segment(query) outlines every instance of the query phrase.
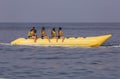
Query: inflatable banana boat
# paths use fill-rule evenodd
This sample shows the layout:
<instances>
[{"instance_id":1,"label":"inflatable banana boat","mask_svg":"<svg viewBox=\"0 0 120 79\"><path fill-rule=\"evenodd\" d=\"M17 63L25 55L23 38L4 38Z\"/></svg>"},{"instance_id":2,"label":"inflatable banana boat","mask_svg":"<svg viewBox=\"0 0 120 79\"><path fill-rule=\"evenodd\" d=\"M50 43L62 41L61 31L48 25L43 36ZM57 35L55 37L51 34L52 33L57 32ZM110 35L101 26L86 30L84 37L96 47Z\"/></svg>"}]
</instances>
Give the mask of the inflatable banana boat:
<instances>
[{"instance_id":1,"label":"inflatable banana boat","mask_svg":"<svg viewBox=\"0 0 120 79\"><path fill-rule=\"evenodd\" d=\"M31 39L19 38L11 42L12 45L33 45L48 46L68 46L68 47L72 46L76 46L79 47L77 46L82 47L97 47L101 45L108 39L113 35L109 34L107 35L98 36L88 37L84 37L86 38L80 37L75 38L73 37L65 38L64 41L62 39L58 39L58 41L55 40L57 39L50 39L50 43L48 40L49 39L44 39L38 38L35 43L34 40L35 39Z\"/></svg>"}]
</instances>

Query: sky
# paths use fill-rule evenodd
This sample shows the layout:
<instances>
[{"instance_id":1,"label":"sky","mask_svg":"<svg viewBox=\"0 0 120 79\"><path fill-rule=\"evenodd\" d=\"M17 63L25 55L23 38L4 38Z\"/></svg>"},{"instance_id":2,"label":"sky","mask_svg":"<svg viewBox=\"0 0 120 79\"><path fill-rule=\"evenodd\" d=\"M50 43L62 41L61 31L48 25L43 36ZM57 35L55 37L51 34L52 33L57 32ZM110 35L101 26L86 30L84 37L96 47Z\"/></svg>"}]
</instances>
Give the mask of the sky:
<instances>
[{"instance_id":1,"label":"sky","mask_svg":"<svg viewBox=\"0 0 120 79\"><path fill-rule=\"evenodd\" d=\"M45 22L120 22L120 0L0 0L0 22L38 22L40 23Z\"/></svg>"}]
</instances>

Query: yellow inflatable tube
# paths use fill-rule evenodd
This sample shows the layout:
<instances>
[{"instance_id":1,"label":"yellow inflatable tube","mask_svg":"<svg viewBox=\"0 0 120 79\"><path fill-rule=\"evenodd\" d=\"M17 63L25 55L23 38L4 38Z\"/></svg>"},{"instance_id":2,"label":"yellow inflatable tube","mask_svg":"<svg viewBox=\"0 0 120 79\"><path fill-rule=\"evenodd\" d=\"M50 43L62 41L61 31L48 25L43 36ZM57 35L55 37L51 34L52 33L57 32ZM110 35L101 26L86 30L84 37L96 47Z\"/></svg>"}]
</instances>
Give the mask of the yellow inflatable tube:
<instances>
[{"instance_id":1,"label":"yellow inflatable tube","mask_svg":"<svg viewBox=\"0 0 120 79\"><path fill-rule=\"evenodd\" d=\"M11 42L12 45L33 45L48 46L73 46L88 47L97 47L101 45L108 39L113 35L109 34L108 35L96 36L92 37L88 37L84 38L82 37L74 38L75 37L65 38L63 42L62 43L62 39L58 39L57 43L56 40L57 39L50 39L50 43L48 40L49 39L44 39L38 38L36 42L35 43L33 39L31 39L19 38Z\"/></svg>"}]
</instances>

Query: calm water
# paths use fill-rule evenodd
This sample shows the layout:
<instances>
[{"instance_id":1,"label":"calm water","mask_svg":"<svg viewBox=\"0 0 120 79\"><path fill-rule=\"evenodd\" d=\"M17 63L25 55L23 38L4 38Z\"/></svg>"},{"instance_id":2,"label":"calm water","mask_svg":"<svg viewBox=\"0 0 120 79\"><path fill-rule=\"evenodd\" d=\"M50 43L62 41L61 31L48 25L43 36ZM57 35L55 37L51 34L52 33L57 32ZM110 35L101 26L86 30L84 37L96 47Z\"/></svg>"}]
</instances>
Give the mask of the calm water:
<instances>
[{"instance_id":1,"label":"calm water","mask_svg":"<svg viewBox=\"0 0 120 79\"><path fill-rule=\"evenodd\" d=\"M0 79L120 79L120 29L120 25L119 23L115 24L109 23L111 24L103 23L98 23L100 24L94 23L81 23L71 23L67 24L63 23L64 24L58 23L54 24L44 23L41 24L37 23L23 23L19 24L15 23L9 24L11 23L1 23L0 26ZM50 30L52 27L56 27L56 29L60 26L62 27L66 37L74 36L76 37L81 36L85 37L90 36L102 35L111 33L113 36L101 46L96 48L83 48L75 47L71 48L63 47L50 47L30 46L15 46L9 45L10 41L14 40L19 37L23 37L27 38L27 32L34 26L35 26L40 37L39 32L42 26L45 26L47 31L48 35L50 35Z\"/></svg>"}]
</instances>

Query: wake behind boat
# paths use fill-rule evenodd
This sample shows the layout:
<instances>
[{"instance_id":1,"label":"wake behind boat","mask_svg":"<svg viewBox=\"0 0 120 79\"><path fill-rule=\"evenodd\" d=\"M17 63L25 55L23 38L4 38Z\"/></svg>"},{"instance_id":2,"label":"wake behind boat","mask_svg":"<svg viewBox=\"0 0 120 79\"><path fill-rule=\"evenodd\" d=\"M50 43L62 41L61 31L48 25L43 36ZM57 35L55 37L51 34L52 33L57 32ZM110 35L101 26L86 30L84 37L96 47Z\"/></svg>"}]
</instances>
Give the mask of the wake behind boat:
<instances>
[{"instance_id":1,"label":"wake behind boat","mask_svg":"<svg viewBox=\"0 0 120 79\"><path fill-rule=\"evenodd\" d=\"M113 35L109 34L108 35L96 36L92 37L88 37L84 38L82 37L74 38L75 37L65 38L63 42L62 43L62 39L58 39L57 43L56 40L57 39L50 39L50 41L49 43L48 39L44 39L38 38L35 43L33 39L31 39L19 38L11 42L12 45L34 45L49 46L69 46L67 47L72 46L87 47L96 47L100 46L108 39Z\"/></svg>"}]
</instances>

